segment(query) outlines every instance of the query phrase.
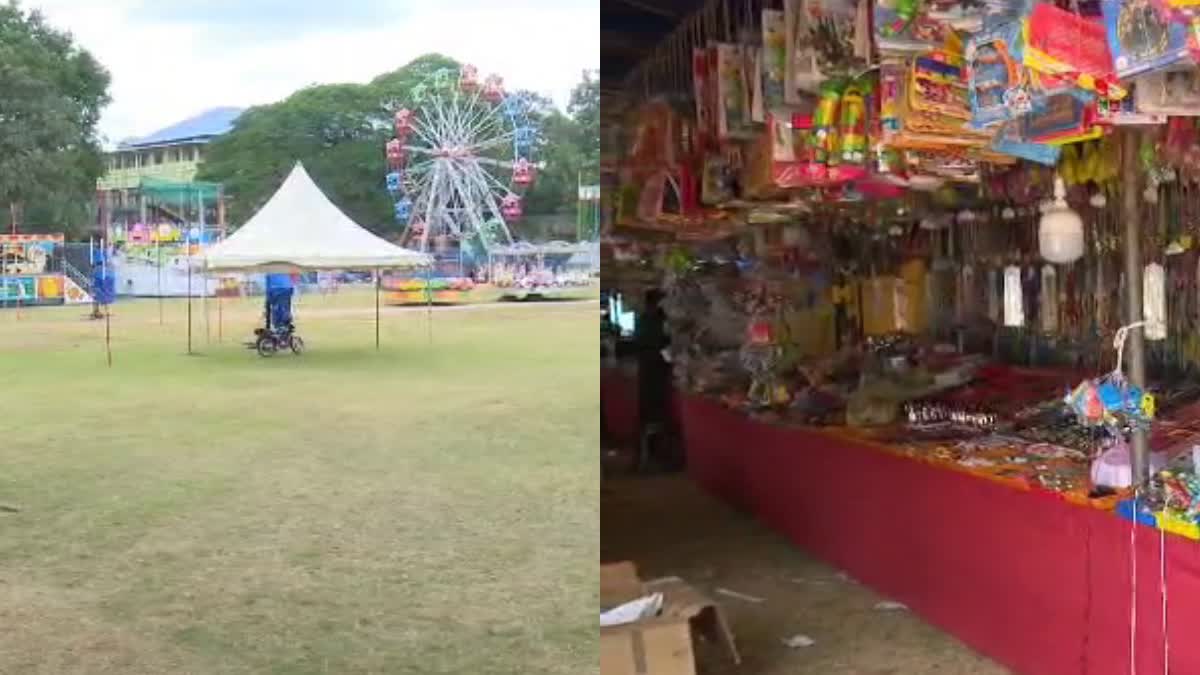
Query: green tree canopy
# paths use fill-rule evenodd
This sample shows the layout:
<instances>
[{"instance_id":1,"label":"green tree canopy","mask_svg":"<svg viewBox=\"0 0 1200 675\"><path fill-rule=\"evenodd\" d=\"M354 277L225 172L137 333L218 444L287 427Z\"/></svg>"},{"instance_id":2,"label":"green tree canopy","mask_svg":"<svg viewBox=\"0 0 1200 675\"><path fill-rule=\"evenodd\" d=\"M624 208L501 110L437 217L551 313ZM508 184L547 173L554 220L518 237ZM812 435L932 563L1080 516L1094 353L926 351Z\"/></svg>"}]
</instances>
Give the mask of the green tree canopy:
<instances>
[{"instance_id":1,"label":"green tree canopy","mask_svg":"<svg viewBox=\"0 0 1200 675\"><path fill-rule=\"evenodd\" d=\"M391 136L391 113L401 107L415 107L414 90L441 69L457 69L459 64L446 56L430 53L394 71L380 75L367 84L320 85L303 89L281 102L249 109L235 124L235 129L211 144L198 180L222 182L232 198L229 216L234 225L244 222L266 202L297 160L302 161L314 179L338 206L357 221L383 235L398 233L400 227L394 223L392 201L384 188L383 146ZM519 92L532 103L529 118L540 131L534 156L546 164L526 199L525 213L534 218L541 214L561 214L565 232L573 232L577 174L587 153L572 148L586 138L574 118L563 114L548 100L529 92ZM572 117L577 115L573 96Z\"/></svg>"},{"instance_id":2,"label":"green tree canopy","mask_svg":"<svg viewBox=\"0 0 1200 675\"><path fill-rule=\"evenodd\" d=\"M96 128L102 107L108 103L109 74L88 52L78 47L70 35L48 26L38 11L25 12L14 1L0 6L0 204L17 223L32 222L46 229L73 229L67 226L85 227L90 221L87 205L103 168ZM20 219L22 211L30 218Z\"/></svg>"}]
</instances>

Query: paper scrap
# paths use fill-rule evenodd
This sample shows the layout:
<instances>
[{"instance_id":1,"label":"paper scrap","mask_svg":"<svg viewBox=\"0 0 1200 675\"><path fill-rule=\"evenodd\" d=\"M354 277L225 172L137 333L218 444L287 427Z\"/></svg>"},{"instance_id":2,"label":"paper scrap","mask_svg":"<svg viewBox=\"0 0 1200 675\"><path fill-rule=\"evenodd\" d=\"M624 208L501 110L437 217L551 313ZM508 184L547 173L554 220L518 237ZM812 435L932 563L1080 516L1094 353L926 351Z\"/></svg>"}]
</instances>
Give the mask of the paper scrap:
<instances>
[{"instance_id":1,"label":"paper scrap","mask_svg":"<svg viewBox=\"0 0 1200 675\"><path fill-rule=\"evenodd\" d=\"M620 605L600 614L600 627L615 626L636 622L646 618L657 616L661 611L663 603L663 593L655 593Z\"/></svg>"},{"instance_id":2,"label":"paper scrap","mask_svg":"<svg viewBox=\"0 0 1200 675\"><path fill-rule=\"evenodd\" d=\"M878 611L903 611L909 609L906 605L902 603L894 601L881 601L874 606L874 609Z\"/></svg>"},{"instance_id":3,"label":"paper scrap","mask_svg":"<svg viewBox=\"0 0 1200 675\"><path fill-rule=\"evenodd\" d=\"M811 638L802 634L798 634L785 639L782 641L784 645L792 649L809 647L814 645L815 641Z\"/></svg>"},{"instance_id":4,"label":"paper scrap","mask_svg":"<svg viewBox=\"0 0 1200 675\"><path fill-rule=\"evenodd\" d=\"M753 603L762 603L764 599L723 588L716 589L716 593L729 597L730 597Z\"/></svg>"}]
</instances>

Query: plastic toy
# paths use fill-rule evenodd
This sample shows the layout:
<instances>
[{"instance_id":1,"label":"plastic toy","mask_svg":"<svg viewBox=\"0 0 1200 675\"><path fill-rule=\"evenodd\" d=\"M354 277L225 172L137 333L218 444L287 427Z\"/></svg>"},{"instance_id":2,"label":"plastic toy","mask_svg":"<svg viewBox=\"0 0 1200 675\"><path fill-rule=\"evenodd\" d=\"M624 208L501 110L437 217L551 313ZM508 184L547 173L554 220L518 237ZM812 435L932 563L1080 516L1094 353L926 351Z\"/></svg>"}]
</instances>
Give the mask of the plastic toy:
<instances>
[{"instance_id":1,"label":"plastic toy","mask_svg":"<svg viewBox=\"0 0 1200 675\"><path fill-rule=\"evenodd\" d=\"M1174 20L1169 11L1163 11L1156 0L1102 0L1101 5L1108 44L1113 60L1116 75L1122 79L1168 68L1189 57L1190 53L1189 44L1190 22Z\"/></svg>"}]
</instances>

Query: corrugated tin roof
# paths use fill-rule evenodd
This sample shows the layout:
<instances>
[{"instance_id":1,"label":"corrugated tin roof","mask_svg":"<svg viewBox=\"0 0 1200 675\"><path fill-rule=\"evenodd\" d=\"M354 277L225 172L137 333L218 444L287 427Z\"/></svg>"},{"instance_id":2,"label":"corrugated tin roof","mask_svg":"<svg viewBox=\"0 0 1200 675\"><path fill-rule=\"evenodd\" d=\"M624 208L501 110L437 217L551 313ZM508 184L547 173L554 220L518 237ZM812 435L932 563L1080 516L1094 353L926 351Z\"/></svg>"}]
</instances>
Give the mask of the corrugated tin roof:
<instances>
[{"instance_id":1,"label":"corrugated tin roof","mask_svg":"<svg viewBox=\"0 0 1200 675\"><path fill-rule=\"evenodd\" d=\"M243 113L243 108L229 107L220 107L211 109L142 138L131 139L120 144L117 149L131 149L159 145L167 145L184 141L211 137L223 134L231 130L235 121Z\"/></svg>"}]
</instances>

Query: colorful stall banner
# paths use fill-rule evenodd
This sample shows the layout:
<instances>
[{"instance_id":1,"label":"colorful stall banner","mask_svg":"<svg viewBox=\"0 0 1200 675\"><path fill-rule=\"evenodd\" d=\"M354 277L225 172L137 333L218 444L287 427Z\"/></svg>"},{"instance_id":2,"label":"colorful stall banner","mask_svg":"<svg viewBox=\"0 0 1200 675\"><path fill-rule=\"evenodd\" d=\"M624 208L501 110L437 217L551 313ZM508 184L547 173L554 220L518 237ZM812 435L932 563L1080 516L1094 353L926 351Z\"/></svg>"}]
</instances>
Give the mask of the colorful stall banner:
<instances>
[{"instance_id":1,"label":"colorful stall banner","mask_svg":"<svg viewBox=\"0 0 1200 675\"><path fill-rule=\"evenodd\" d=\"M68 277L63 277L62 280L64 284L64 302L67 304L91 304L93 299L91 295Z\"/></svg>"},{"instance_id":2,"label":"colorful stall banner","mask_svg":"<svg viewBox=\"0 0 1200 675\"><path fill-rule=\"evenodd\" d=\"M60 234L16 234L0 235L0 275L34 275L43 274L49 271L49 264L55 249L64 243L64 236Z\"/></svg>"},{"instance_id":3,"label":"colorful stall banner","mask_svg":"<svg viewBox=\"0 0 1200 675\"><path fill-rule=\"evenodd\" d=\"M63 276L57 275L45 275L37 278L37 298L40 303L62 301L64 295Z\"/></svg>"},{"instance_id":4,"label":"colorful stall banner","mask_svg":"<svg viewBox=\"0 0 1200 675\"><path fill-rule=\"evenodd\" d=\"M5 276L0 278L0 301L6 304L27 303L33 304L37 299L37 277L29 276Z\"/></svg>"}]
</instances>

